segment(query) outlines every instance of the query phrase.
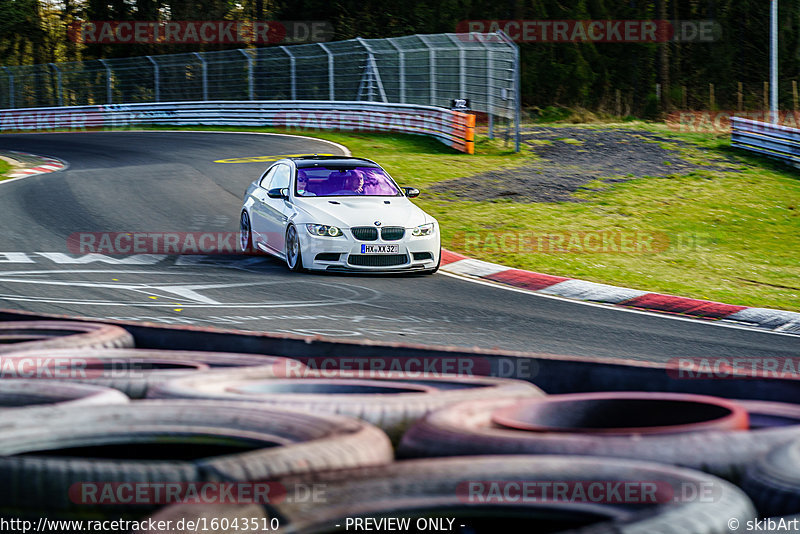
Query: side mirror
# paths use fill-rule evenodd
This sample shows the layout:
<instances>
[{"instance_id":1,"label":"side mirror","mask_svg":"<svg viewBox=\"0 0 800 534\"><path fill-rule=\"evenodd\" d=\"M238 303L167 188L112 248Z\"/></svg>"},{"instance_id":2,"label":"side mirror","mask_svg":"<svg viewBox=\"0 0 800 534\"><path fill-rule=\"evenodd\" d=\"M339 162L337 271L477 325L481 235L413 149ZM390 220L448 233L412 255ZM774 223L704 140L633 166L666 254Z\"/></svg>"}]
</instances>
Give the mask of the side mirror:
<instances>
[{"instance_id":1,"label":"side mirror","mask_svg":"<svg viewBox=\"0 0 800 534\"><path fill-rule=\"evenodd\" d=\"M404 187L402 188L404 191L406 196L410 198L414 198L419 196L420 192L418 189L411 187Z\"/></svg>"},{"instance_id":2,"label":"side mirror","mask_svg":"<svg viewBox=\"0 0 800 534\"><path fill-rule=\"evenodd\" d=\"M284 199L288 198L288 189L284 188L274 188L269 190L268 190L267 194L269 198L278 199Z\"/></svg>"}]
</instances>

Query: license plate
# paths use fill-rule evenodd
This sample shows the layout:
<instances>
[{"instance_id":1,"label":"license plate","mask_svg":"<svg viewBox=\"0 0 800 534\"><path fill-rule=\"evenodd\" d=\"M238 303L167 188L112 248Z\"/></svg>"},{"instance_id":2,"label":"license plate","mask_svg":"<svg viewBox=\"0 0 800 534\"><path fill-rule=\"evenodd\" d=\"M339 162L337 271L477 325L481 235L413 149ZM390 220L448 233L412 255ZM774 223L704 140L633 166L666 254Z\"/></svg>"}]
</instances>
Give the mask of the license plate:
<instances>
[{"instance_id":1,"label":"license plate","mask_svg":"<svg viewBox=\"0 0 800 534\"><path fill-rule=\"evenodd\" d=\"M371 245L361 244L361 254L391 254L399 252L399 245L396 244L392 245Z\"/></svg>"}]
</instances>

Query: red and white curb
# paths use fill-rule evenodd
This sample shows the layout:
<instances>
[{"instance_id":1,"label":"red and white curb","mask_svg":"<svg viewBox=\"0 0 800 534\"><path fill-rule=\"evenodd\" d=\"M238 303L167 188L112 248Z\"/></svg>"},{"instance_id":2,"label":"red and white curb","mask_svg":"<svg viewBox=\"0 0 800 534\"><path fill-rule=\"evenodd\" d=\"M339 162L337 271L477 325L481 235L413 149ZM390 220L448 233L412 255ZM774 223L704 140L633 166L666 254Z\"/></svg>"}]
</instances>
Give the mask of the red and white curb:
<instances>
[{"instance_id":1,"label":"red and white curb","mask_svg":"<svg viewBox=\"0 0 800 534\"><path fill-rule=\"evenodd\" d=\"M474 259L442 249L441 270L452 274L465 275L545 294L583 301L611 304L636 309L674 314L702 319L730 321L780 332L800 334L800 313L787 311L748 307L649 292L522 270Z\"/></svg>"},{"instance_id":2,"label":"red and white curb","mask_svg":"<svg viewBox=\"0 0 800 534\"><path fill-rule=\"evenodd\" d=\"M23 156L27 159L32 159L36 163L30 163L26 165L34 165L14 170L7 176L10 178L17 178L53 172L65 169L68 165L64 162L56 158L20 152L9 151L10 153Z\"/></svg>"}]
</instances>

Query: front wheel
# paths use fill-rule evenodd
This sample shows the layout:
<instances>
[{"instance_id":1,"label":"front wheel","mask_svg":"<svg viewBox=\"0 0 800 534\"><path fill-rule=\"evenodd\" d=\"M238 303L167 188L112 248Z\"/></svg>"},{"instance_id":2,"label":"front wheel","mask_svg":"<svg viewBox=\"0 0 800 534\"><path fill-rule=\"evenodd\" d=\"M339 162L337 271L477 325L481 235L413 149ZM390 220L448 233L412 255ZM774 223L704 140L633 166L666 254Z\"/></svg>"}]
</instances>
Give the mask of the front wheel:
<instances>
[{"instance_id":1,"label":"front wheel","mask_svg":"<svg viewBox=\"0 0 800 534\"><path fill-rule=\"evenodd\" d=\"M295 272L303 272L303 265L300 244L298 234L295 226L291 225L287 229L285 242L286 251L285 249L286 262L289 269Z\"/></svg>"},{"instance_id":2,"label":"front wheel","mask_svg":"<svg viewBox=\"0 0 800 534\"><path fill-rule=\"evenodd\" d=\"M441 263L441 248L440 246L439 254L439 258L437 264L434 268L429 270L423 271L423 274L427 275L431 275L435 273L439 270Z\"/></svg>"},{"instance_id":3,"label":"front wheel","mask_svg":"<svg viewBox=\"0 0 800 534\"><path fill-rule=\"evenodd\" d=\"M240 219L240 249L243 254L255 254L256 250L253 244L251 223L248 215L246 211L242 211Z\"/></svg>"}]
</instances>

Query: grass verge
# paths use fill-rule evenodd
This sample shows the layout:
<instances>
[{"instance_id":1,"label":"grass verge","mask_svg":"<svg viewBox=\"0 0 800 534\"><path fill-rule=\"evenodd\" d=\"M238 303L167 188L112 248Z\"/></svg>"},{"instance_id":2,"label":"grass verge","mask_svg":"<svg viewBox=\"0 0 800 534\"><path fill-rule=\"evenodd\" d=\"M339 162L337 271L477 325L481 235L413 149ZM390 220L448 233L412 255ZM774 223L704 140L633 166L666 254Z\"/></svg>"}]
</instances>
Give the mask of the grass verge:
<instances>
[{"instance_id":1,"label":"grass verge","mask_svg":"<svg viewBox=\"0 0 800 534\"><path fill-rule=\"evenodd\" d=\"M8 173L11 171L12 167L9 163L1 159L0 160L0 180L3 180L9 178Z\"/></svg>"},{"instance_id":2,"label":"grass verge","mask_svg":"<svg viewBox=\"0 0 800 534\"><path fill-rule=\"evenodd\" d=\"M574 194L585 203L520 203L505 199L484 202L457 200L430 191L427 187L436 182L524 164L537 158L531 153L516 154L498 140L478 139L474 156L459 154L432 139L409 135L367 134L315 131L286 131L326 139L348 146L353 154L374 159L386 167L400 184L419 187L424 194L415 202L441 222L444 247L474 257L518 268L651 291L744 305L800 310L800 178L795 170L770 160L731 149L728 135L674 132L661 125L636 122L618 124L588 125L592 128L621 128L655 132L691 144L679 150L681 158L702 166L723 158L734 158L736 173L704 168L683 176L648 177L600 186ZM565 245L562 252L542 252L528 244L530 235L571 234L611 232L620 235L656 236L656 242L667 245L627 253L612 246L605 252L586 252L595 247Z\"/></svg>"}]
</instances>

